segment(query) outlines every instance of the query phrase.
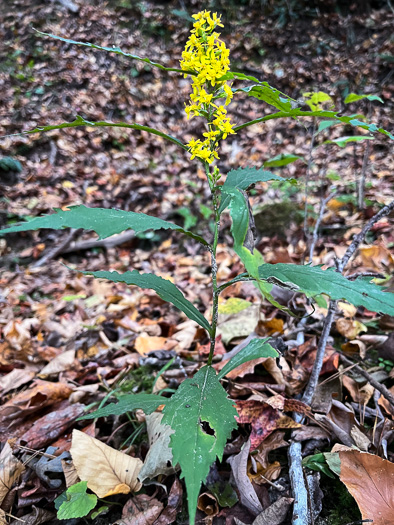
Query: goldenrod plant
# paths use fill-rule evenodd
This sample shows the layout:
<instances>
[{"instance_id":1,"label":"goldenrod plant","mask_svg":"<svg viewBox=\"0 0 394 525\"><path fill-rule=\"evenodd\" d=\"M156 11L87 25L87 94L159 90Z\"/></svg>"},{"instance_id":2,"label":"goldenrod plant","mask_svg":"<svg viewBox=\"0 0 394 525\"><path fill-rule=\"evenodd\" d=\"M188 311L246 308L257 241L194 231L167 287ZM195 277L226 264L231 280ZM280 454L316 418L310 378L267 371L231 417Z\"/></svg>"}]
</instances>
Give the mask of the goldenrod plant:
<instances>
[{"instance_id":1,"label":"goldenrod plant","mask_svg":"<svg viewBox=\"0 0 394 525\"><path fill-rule=\"evenodd\" d=\"M143 130L164 138L190 153L190 160L199 162L204 169L211 194L211 204L215 218L213 236L209 239L170 222L141 213L75 206L2 230L1 234L46 228L59 229L67 227L94 230L102 239L132 228L137 233L149 230L170 229L192 238L210 252L211 260L212 308L209 320L187 299L173 282L153 274L130 271L121 274L114 271L85 271L84 274L154 290L162 299L171 303L206 330L211 342L207 362L193 377L182 382L175 394L170 397L151 394L122 395L116 402L85 416L91 418L125 413L139 408L148 415L164 404L162 422L172 428L171 443L174 466L179 464L187 489L190 523L194 524L199 491L213 462L221 459L226 442L236 425L236 410L220 381L232 370L247 361L263 357L277 357L277 353L267 340L254 338L217 373L212 366L216 337L219 298L220 292L238 281L254 281L265 298L273 304L292 315L293 314L275 301L270 292L274 284L308 296L310 300L325 305L324 295L334 300L343 299L373 311L394 315L394 296L370 281L371 277L348 280L333 268L325 270L318 266L286 264L267 264L254 245L253 221L246 191L253 184L283 179L277 175L259 167L249 167L232 170L227 174L221 173L216 165L222 141L253 124L279 118L315 117L366 129L372 134L381 133L394 140L391 134L378 126L366 122L362 116L343 116L332 110L324 110L317 106L304 109L296 101L259 79L230 70L229 51L216 30L222 26L220 15L204 11L194 15L194 25L182 56L179 68L171 68L121 50L40 33L65 42L119 54L144 62L163 71L174 71L192 80L190 100L185 103L187 118L199 118L206 122L206 132L185 144L182 140L150 127L137 124L87 121L78 115L73 122L42 126L26 132L33 133L78 126L97 127L111 126ZM228 282L218 283L216 252L221 226L221 215L227 209L231 212L233 247L247 270ZM227 113L227 108L237 96L244 94L254 97L274 108L275 112L235 126Z\"/></svg>"}]
</instances>

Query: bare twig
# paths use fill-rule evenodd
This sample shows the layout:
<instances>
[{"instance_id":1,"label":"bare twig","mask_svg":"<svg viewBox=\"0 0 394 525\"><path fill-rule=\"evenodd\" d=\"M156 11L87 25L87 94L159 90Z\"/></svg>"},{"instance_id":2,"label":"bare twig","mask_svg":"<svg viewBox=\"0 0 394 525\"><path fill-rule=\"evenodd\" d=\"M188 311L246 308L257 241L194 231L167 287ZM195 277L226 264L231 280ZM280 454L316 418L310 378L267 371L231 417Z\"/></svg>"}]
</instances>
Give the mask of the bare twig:
<instances>
[{"instance_id":1,"label":"bare twig","mask_svg":"<svg viewBox=\"0 0 394 525\"><path fill-rule=\"evenodd\" d=\"M361 172L358 182L358 196L357 194L358 202L358 209L363 211L364 207L365 187L366 174L368 165L370 146L370 141L367 141L364 152L363 162Z\"/></svg>"},{"instance_id":2,"label":"bare twig","mask_svg":"<svg viewBox=\"0 0 394 525\"><path fill-rule=\"evenodd\" d=\"M368 380L369 383L377 390L394 406L394 395L390 393L390 391L383 385L374 379L371 375L358 365L353 363L348 359L340 352L340 357L343 362L347 365L353 365L353 369L361 375Z\"/></svg>"},{"instance_id":3,"label":"bare twig","mask_svg":"<svg viewBox=\"0 0 394 525\"><path fill-rule=\"evenodd\" d=\"M307 226L308 208L308 189L310 173L313 159L312 152L314 147L316 127L316 120L314 117L313 122L312 136L309 151L308 163L307 165L305 179L305 184L304 197L305 201L304 208L304 235L307 243L309 239L309 234Z\"/></svg>"},{"instance_id":4,"label":"bare twig","mask_svg":"<svg viewBox=\"0 0 394 525\"><path fill-rule=\"evenodd\" d=\"M385 206L376 214L372 217L359 234L355 235L352 242L349 246L344 256L341 260L337 261L337 268L339 272L342 272L345 267L350 259L363 241L366 235L373 225L377 222L382 218L390 214L394 209L394 200L389 204Z\"/></svg>"},{"instance_id":5,"label":"bare twig","mask_svg":"<svg viewBox=\"0 0 394 525\"><path fill-rule=\"evenodd\" d=\"M308 523L308 497L307 490L303 476L303 472L301 460L301 445L293 441L290 446L288 452L290 468L290 477L292 490L294 498L294 502L292 522L293 525L304 525ZM327 316L324 321L322 333L321 337L319 341L315 361L309 381L302 398L303 402L310 404L312 400L318 381L322 367L327 342L336 311L336 301L330 300ZM389 214L394 208L394 200L391 203L383 208L373 217L369 221L359 234L355 235L343 258L336 261L336 268L338 272L342 273L345 267L358 248L373 225L383 217ZM379 384L379 389L384 388L390 397L389 401L392 403L393 397L387 389L374 380L375 384L371 383L376 389ZM296 415L294 420L301 421L302 416ZM348 365L354 364L346 360Z\"/></svg>"},{"instance_id":6,"label":"bare twig","mask_svg":"<svg viewBox=\"0 0 394 525\"><path fill-rule=\"evenodd\" d=\"M61 243L50 250L40 259L32 265L32 268L37 268L42 266L59 255L64 252L72 241L83 229L71 229L67 236Z\"/></svg>"},{"instance_id":7,"label":"bare twig","mask_svg":"<svg viewBox=\"0 0 394 525\"><path fill-rule=\"evenodd\" d=\"M321 222L327 205L329 201L337 195L337 191L335 187L335 190L329 196L322 200L320 206L319 215L315 225L309 250L309 262L312 262L313 254L318 237L318 233Z\"/></svg>"},{"instance_id":8,"label":"bare twig","mask_svg":"<svg viewBox=\"0 0 394 525\"><path fill-rule=\"evenodd\" d=\"M133 239L135 235L134 231L129 230L120 234L104 239L96 239L92 240L82 241L78 243L74 243L64 249L61 253L70 253L79 251L83 251L98 248L103 248L108 249L113 248L122 244L128 242Z\"/></svg>"}]
</instances>

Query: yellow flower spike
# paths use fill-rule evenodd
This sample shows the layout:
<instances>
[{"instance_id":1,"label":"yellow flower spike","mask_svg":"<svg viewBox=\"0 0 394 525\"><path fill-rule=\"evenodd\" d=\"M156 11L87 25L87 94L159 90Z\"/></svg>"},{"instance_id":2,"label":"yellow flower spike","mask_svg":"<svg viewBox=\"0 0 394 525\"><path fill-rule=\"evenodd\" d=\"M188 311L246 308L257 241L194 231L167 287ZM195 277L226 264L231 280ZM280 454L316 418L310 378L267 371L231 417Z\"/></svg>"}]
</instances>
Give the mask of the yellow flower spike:
<instances>
[{"instance_id":1,"label":"yellow flower spike","mask_svg":"<svg viewBox=\"0 0 394 525\"><path fill-rule=\"evenodd\" d=\"M233 96L232 88L220 79L229 71L229 51L226 47L224 42L219 39L220 34L214 31L216 27L223 27L220 16L205 10L193 15L194 21L193 28L182 55L181 66L182 70L193 70L196 74L193 78L192 87L193 91L190 97L190 103L184 107L188 118L199 115L205 117L208 122L208 131L202 135L206 138L202 143L200 139L190 141L187 145L192 159L198 158L209 164L219 157L217 151L219 137L224 139L230 134L235 134L225 107L214 104L216 99L225 96L225 105L229 104Z\"/></svg>"}]
</instances>

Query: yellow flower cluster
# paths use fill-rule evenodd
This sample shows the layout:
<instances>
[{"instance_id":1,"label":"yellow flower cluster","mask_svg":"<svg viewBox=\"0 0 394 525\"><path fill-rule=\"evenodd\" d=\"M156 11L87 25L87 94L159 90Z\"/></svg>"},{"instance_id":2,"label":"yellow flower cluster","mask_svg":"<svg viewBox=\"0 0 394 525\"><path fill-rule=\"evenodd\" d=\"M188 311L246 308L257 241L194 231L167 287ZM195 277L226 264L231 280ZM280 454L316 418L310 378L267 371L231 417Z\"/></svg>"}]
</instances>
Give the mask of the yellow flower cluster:
<instances>
[{"instance_id":1,"label":"yellow flower cluster","mask_svg":"<svg viewBox=\"0 0 394 525\"><path fill-rule=\"evenodd\" d=\"M220 34L213 31L217 27L223 27L220 17L215 13L211 16L210 11L203 11L192 16L196 21L190 37L182 54L181 68L186 71L196 71L192 84L193 92L190 96L190 104L186 105L185 110L188 117L203 116L208 122L208 132L204 133L205 140L192 140L187 144L192 155L192 159L197 157L209 163L213 162L215 158L218 159L217 148L219 140L235 133L231 124L225 108L215 104L216 99L225 98L225 105L229 104L233 96L231 88L226 82L219 80L229 71L229 51L219 38Z\"/></svg>"}]
</instances>

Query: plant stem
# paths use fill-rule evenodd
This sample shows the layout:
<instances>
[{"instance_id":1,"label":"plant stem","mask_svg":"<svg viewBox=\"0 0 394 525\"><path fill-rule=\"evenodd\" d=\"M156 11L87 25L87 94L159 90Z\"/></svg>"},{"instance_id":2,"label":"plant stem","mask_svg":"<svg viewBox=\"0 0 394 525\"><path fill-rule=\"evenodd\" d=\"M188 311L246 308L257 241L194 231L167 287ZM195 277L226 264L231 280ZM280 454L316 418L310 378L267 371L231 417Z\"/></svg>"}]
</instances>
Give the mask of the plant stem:
<instances>
[{"instance_id":1,"label":"plant stem","mask_svg":"<svg viewBox=\"0 0 394 525\"><path fill-rule=\"evenodd\" d=\"M212 320L210 338L210 350L207 363L210 366L212 363L215 347L217 323L218 319L218 302L220 291L217 285L217 267L216 254L220 225L220 219L218 197L216 187L211 188L215 218L214 236L213 243L210 247L211 259L212 289L213 298L212 311Z\"/></svg>"}]
</instances>

